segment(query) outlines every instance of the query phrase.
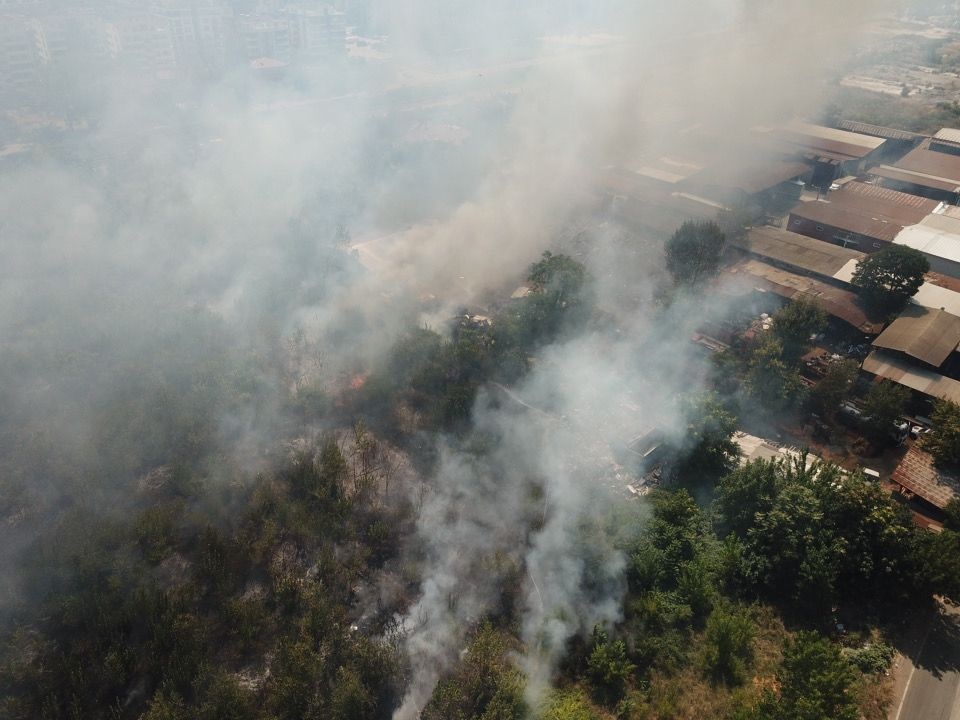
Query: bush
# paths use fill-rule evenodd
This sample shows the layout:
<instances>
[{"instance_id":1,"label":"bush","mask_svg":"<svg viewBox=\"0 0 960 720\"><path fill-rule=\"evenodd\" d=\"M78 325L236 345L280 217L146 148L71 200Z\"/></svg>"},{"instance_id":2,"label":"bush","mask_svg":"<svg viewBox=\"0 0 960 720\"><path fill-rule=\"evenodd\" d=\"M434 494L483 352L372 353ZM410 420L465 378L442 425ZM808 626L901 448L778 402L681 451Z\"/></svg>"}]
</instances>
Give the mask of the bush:
<instances>
[{"instance_id":1,"label":"bush","mask_svg":"<svg viewBox=\"0 0 960 720\"><path fill-rule=\"evenodd\" d=\"M717 608L711 615L707 624L705 639L704 666L707 671L714 679L733 684L740 684L745 678L746 670L752 659L752 646L755 633L755 626L749 617L743 612L721 608Z\"/></svg>"},{"instance_id":2,"label":"bush","mask_svg":"<svg viewBox=\"0 0 960 720\"><path fill-rule=\"evenodd\" d=\"M621 640L610 640L606 631L598 625L593 632L593 649L588 660L587 669L588 677L598 699L608 704L615 702L623 696L627 681L636 667L628 659L625 643Z\"/></svg>"},{"instance_id":3,"label":"bush","mask_svg":"<svg viewBox=\"0 0 960 720\"><path fill-rule=\"evenodd\" d=\"M848 659L862 672L866 674L875 674L883 672L889 669L895 652L892 647L881 642L869 643L863 647L852 651L847 654Z\"/></svg>"}]
</instances>

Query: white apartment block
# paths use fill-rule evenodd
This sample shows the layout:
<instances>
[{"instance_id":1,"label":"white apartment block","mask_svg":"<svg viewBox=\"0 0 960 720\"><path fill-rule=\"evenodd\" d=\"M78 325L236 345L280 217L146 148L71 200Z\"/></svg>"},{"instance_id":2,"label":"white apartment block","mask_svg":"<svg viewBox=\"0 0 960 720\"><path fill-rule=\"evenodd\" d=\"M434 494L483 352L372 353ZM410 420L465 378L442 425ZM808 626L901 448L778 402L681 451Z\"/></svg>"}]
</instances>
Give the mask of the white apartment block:
<instances>
[{"instance_id":1,"label":"white apartment block","mask_svg":"<svg viewBox=\"0 0 960 720\"><path fill-rule=\"evenodd\" d=\"M43 61L42 54L43 36L41 27L35 19L11 15L0 14L0 94L13 94L29 92L40 83Z\"/></svg>"},{"instance_id":2,"label":"white apartment block","mask_svg":"<svg viewBox=\"0 0 960 720\"><path fill-rule=\"evenodd\" d=\"M346 38L346 18L344 13L328 5L309 5L305 4L288 4L283 11L289 20L295 59L304 64L321 64L332 57L340 56L345 52Z\"/></svg>"},{"instance_id":3,"label":"white apartment block","mask_svg":"<svg viewBox=\"0 0 960 720\"><path fill-rule=\"evenodd\" d=\"M250 60L267 57L272 58L285 62L290 62L293 58L293 47L291 27L287 19L282 17L266 15L245 15L239 17L237 27L242 50L246 58Z\"/></svg>"},{"instance_id":4,"label":"white apartment block","mask_svg":"<svg viewBox=\"0 0 960 720\"><path fill-rule=\"evenodd\" d=\"M200 67L211 68L222 68L226 62L227 40L233 20L233 13L228 5L220 0L164 0L153 5L153 13L165 22L176 63L182 68Z\"/></svg>"}]
</instances>

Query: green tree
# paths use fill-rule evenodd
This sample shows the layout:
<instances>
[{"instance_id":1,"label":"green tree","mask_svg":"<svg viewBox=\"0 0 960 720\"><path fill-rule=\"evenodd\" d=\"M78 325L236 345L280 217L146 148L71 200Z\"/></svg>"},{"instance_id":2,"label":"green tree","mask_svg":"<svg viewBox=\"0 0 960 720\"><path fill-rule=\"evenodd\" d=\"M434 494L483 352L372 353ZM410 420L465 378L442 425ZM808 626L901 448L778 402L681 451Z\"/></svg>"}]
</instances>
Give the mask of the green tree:
<instances>
[{"instance_id":1,"label":"green tree","mask_svg":"<svg viewBox=\"0 0 960 720\"><path fill-rule=\"evenodd\" d=\"M239 685L235 678L225 673L218 673L211 680L203 695L196 713L192 716L198 720L254 720L257 716L255 700L255 696L250 690Z\"/></svg>"},{"instance_id":2,"label":"green tree","mask_svg":"<svg viewBox=\"0 0 960 720\"><path fill-rule=\"evenodd\" d=\"M872 385L864 400L862 407L864 428L871 441L879 445L889 443L891 435L894 431L895 424L905 411L910 398L910 391L901 385L887 380L880 380Z\"/></svg>"},{"instance_id":3,"label":"green tree","mask_svg":"<svg viewBox=\"0 0 960 720\"><path fill-rule=\"evenodd\" d=\"M924 450L931 453L934 457L938 465L948 467L957 465L960 461L960 405L953 401L940 399L936 401L932 418L934 426L933 432L925 435L921 443Z\"/></svg>"},{"instance_id":4,"label":"green tree","mask_svg":"<svg viewBox=\"0 0 960 720\"><path fill-rule=\"evenodd\" d=\"M541 720L600 720L600 716L591 705L584 693L576 690L554 692L547 700L543 711L540 715Z\"/></svg>"},{"instance_id":5,"label":"green tree","mask_svg":"<svg viewBox=\"0 0 960 720\"><path fill-rule=\"evenodd\" d=\"M835 416L841 404L850 397L859 371L856 361L845 359L830 364L824 376L811 391L811 400L816 410L829 419Z\"/></svg>"},{"instance_id":6,"label":"green tree","mask_svg":"<svg viewBox=\"0 0 960 720\"><path fill-rule=\"evenodd\" d=\"M773 334L780 340L783 350L783 357L788 360L795 361L810 348L810 337L818 333L826 327L827 321L827 313L814 301L801 298L793 301L784 307L773 316Z\"/></svg>"},{"instance_id":7,"label":"green tree","mask_svg":"<svg viewBox=\"0 0 960 720\"><path fill-rule=\"evenodd\" d=\"M739 455L739 446L734 442L733 437L737 429L737 417L726 410L715 394L706 393L694 396L686 396L682 401L682 411L687 421L687 430L684 437L688 446L681 450L682 458L678 471L682 477L699 476L717 476L728 470Z\"/></svg>"},{"instance_id":8,"label":"green tree","mask_svg":"<svg viewBox=\"0 0 960 720\"><path fill-rule=\"evenodd\" d=\"M830 539L823 526L823 511L813 489L807 483L788 483L775 499L768 511L757 512L755 525L748 530L744 545L744 568L746 579L769 594L794 603L813 615L828 607L833 598L831 584L834 575L833 564L828 550Z\"/></svg>"},{"instance_id":9,"label":"green tree","mask_svg":"<svg viewBox=\"0 0 960 720\"><path fill-rule=\"evenodd\" d=\"M623 696L628 680L636 667L628 660L626 645L622 639L611 640L606 630L600 626L596 626L593 631L592 643L593 647L587 662L587 675L597 697L607 705L617 701Z\"/></svg>"},{"instance_id":10,"label":"green tree","mask_svg":"<svg viewBox=\"0 0 960 720\"><path fill-rule=\"evenodd\" d=\"M676 284L688 286L696 286L716 275L718 271L720 258L725 244L725 235L716 223L686 221L665 243L666 265Z\"/></svg>"},{"instance_id":11,"label":"green tree","mask_svg":"<svg viewBox=\"0 0 960 720\"><path fill-rule=\"evenodd\" d=\"M728 533L732 532L743 538L756 522L756 514L769 512L782 483L777 461L757 460L735 470L724 477L718 485L714 503L717 523L721 530Z\"/></svg>"},{"instance_id":12,"label":"green tree","mask_svg":"<svg viewBox=\"0 0 960 720\"><path fill-rule=\"evenodd\" d=\"M923 571L915 555L915 538L918 531L912 518L905 508L892 500L884 488L858 474L841 474L831 466L825 466L813 486L824 514L823 534L828 537L833 576L832 583L841 599L847 599L879 606L900 602L918 596L918 581Z\"/></svg>"},{"instance_id":13,"label":"green tree","mask_svg":"<svg viewBox=\"0 0 960 720\"><path fill-rule=\"evenodd\" d=\"M146 713L142 716L144 720L189 720L194 716L181 697L173 691L161 689L151 699Z\"/></svg>"},{"instance_id":14,"label":"green tree","mask_svg":"<svg viewBox=\"0 0 960 720\"><path fill-rule=\"evenodd\" d=\"M797 371L793 365L784 360L783 346L777 338L771 336L765 338L751 354L745 380L748 390L765 408L773 410L783 410L798 404L803 397L805 387Z\"/></svg>"},{"instance_id":15,"label":"green tree","mask_svg":"<svg viewBox=\"0 0 960 720\"><path fill-rule=\"evenodd\" d=\"M780 695L778 699L767 698L762 717L780 720L855 720L860 716L852 691L856 675L852 665L843 655L839 647L814 632L800 632L786 647L783 662L777 674L780 685Z\"/></svg>"},{"instance_id":16,"label":"green tree","mask_svg":"<svg viewBox=\"0 0 960 720\"><path fill-rule=\"evenodd\" d=\"M556 254L546 251L539 261L530 266L527 277L528 281L536 284L538 290L550 299L554 304L563 305L579 302L581 294L588 282L588 275L583 265L567 255L561 254Z\"/></svg>"},{"instance_id":17,"label":"green tree","mask_svg":"<svg viewBox=\"0 0 960 720\"><path fill-rule=\"evenodd\" d=\"M371 693L356 670L348 667L340 667L333 682L330 700L330 720L365 720L370 717L375 703Z\"/></svg>"},{"instance_id":18,"label":"green tree","mask_svg":"<svg viewBox=\"0 0 960 720\"><path fill-rule=\"evenodd\" d=\"M869 310L886 315L896 312L904 308L909 298L915 295L924 281L924 276L930 269L929 261L922 253L912 248L896 245L870 255L858 264L851 282L857 289Z\"/></svg>"},{"instance_id":19,"label":"green tree","mask_svg":"<svg viewBox=\"0 0 960 720\"><path fill-rule=\"evenodd\" d=\"M710 616L706 626L705 639L704 662L707 672L716 680L732 684L739 684L744 680L746 670L752 658L752 645L755 634L754 622L743 612L718 606Z\"/></svg>"},{"instance_id":20,"label":"green tree","mask_svg":"<svg viewBox=\"0 0 960 720\"><path fill-rule=\"evenodd\" d=\"M495 319L491 333L494 356L501 374L515 377L527 366L523 354L552 339L561 331L585 321L592 310L592 281L584 266L569 256L545 252L541 260L530 266L527 278L534 286L534 291L518 301L509 303Z\"/></svg>"},{"instance_id":21,"label":"green tree","mask_svg":"<svg viewBox=\"0 0 960 720\"><path fill-rule=\"evenodd\" d=\"M451 718L477 718L483 720L518 720L526 716L526 708L523 698L523 678L510 661L510 655L518 650L516 641L507 634L486 623L477 630L469 645L463 661L457 667L453 674L439 683L422 715L423 720L447 720Z\"/></svg>"},{"instance_id":22,"label":"green tree","mask_svg":"<svg viewBox=\"0 0 960 720\"><path fill-rule=\"evenodd\" d=\"M945 519L944 526L948 529L956 532L960 532L960 498L953 498L948 503L945 509Z\"/></svg>"},{"instance_id":23,"label":"green tree","mask_svg":"<svg viewBox=\"0 0 960 720\"><path fill-rule=\"evenodd\" d=\"M939 533L923 533L917 539L919 564L923 569L925 583L929 592L943 595L956 602L960 602L960 532L947 529Z\"/></svg>"}]
</instances>

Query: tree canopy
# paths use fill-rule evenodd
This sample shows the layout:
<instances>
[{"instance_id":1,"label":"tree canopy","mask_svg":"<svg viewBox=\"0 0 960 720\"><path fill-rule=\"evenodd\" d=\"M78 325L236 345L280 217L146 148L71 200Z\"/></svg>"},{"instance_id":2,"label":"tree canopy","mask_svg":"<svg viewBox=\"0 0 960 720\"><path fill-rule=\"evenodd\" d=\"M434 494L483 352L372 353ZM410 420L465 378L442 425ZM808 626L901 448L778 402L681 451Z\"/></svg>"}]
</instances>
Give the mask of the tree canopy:
<instances>
[{"instance_id":1,"label":"tree canopy","mask_svg":"<svg viewBox=\"0 0 960 720\"><path fill-rule=\"evenodd\" d=\"M833 418L842 402L850 396L859 372L859 367L855 360L844 359L833 363L829 366L824 376L811 392L811 401L816 410L828 418Z\"/></svg>"},{"instance_id":2,"label":"tree canopy","mask_svg":"<svg viewBox=\"0 0 960 720\"><path fill-rule=\"evenodd\" d=\"M930 269L929 261L922 253L912 248L896 245L870 255L858 264L851 282L857 289L869 309L880 314L889 314L901 310L910 298L917 293L924 280L924 276Z\"/></svg>"},{"instance_id":3,"label":"tree canopy","mask_svg":"<svg viewBox=\"0 0 960 720\"><path fill-rule=\"evenodd\" d=\"M719 226L712 222L697 222L687 221L667 241L665 246L666 266L677 285L695 286L716 275L720 259L725 243L725 235Z\"/></svg>"},{"instance_id":4,"label":"tree canopy","mask_svg":"<svg viewBox=\"0 0 960 720\"><path fill-rule=\"evenodd\" d=\"M941 399L936 402L932 418L934 427L932 432L924 436L921 447L933 455L938 465L949 467L960 464L960 405L950 400Z\"/></svg>"},{"instance_id":5,"label":"tree canopy","mask_svg":"<svg viewBox=\"0 0 960 720\"><path fill-rule=\"evenodd\" d=\"M824 329L827 323L827 313L814 301L801 298L792 301L784 307L773 316L773 333L781 342L783 349L784 357L788 359L797 359L807 351L811 345L810 337Z\"/></svg>"},{"instance_id":6,"label":"tree canopy","mask_svg":"<svg viewBox=\"0 0 960 720\"><path fill-rule=\"evenodd\" d=\"M867 434L874 443L881 445L888 443L894 431L894 426L897 420L905 413L910 397L910 391L903 386L888 380L880 380L872 385L863 402L863 423Z\"/></svg>"},{"instance_id":7,"label":"tree canopy","mask_svg":"<svg viewBox=\"0 0 960 720\"><path fill-rule=\"evenodd\" d=\"M787 645L782 666L778 676L780 691L778 698L769 697L762 705L756 720L857 720L860 716L851 690L855 679L854 668L842 654L839 647L814 632L801 632Z\"/></svg>"},{"instance_id":8,"label":"tree canopy","mask_svg":"<svg viewBox=\"0 0 960 720\"><path fill-rule=\"evenodd\" d=\"M805 388L794 364L787 359L781 341L772 335L764 338L751 354L745 379L747 390L767 408L781 410L797 405L804 397Z\"/></svg>"},{"instance_id":9,"label":"tree canopy","mask_svg":"<svg viewBox=\"0 0 960 720\"><path fill-rule=\"evenodd\" d=\"M728 470L739 454L739 446L732 440L737 428L738 419L722 405L715 394L706 393L698 395L685 397L681 404L684 415L687 420L687 430L684 436L688 446L680 449L682 459L678 468L679 474L685 478L698 479L691 476L718 477Z\"/></svg>"},{"instance_id":10,"label":"tree canopy","mask_svg":"<svg viewBox=\"0 0 960 720\"><path fill-rule=\"evenodd\" d=\"M589 279L586 270L583 265L567 255L561 254L555 254L545 251L540 260L530 266L527 279L537 285L538 289L556 303L571 303L580 301L580 294Z\"/></svg>"}]
</instances>

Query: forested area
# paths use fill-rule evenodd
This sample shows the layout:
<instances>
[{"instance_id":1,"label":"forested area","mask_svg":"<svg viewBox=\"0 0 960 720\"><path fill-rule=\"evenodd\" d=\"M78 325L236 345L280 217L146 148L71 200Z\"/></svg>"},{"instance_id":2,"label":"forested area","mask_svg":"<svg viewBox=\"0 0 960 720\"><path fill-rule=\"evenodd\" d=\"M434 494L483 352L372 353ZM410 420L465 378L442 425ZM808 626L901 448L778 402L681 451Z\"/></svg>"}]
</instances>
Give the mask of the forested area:
<instances>
[{"instance_id":1,"label":"forested area","mask_svg":"<svg viewBox=\"0 0 960 720\"><path fill-rule=\"evenodd\" d=\"M468 421L478 390L489 383L512 384L528 372L539 348L575 331L609 332L610 320L593 303L592 283L583 266L566 256L547 254L527 272L532 293L502 306L489 323L459 320L448 335L420 327L403 336L363 383L334 395L289 382L270 453L248 466L235 451L237 431L221 421L266 392L261 357L233 345L215 317L196 310L152 332L154 372L113 353L66 356L37 349L56 336L25 332L2 353L5 373L40 357L53 365L32 367L37 383L68 366L77 370L59 377L89 380L92 367L114 380L108 395L72 393L77 407L18 408L10 388L3 428L4 465L0 493L6 572L0 714L7 718L280 719L362 720L393 717L410 677L401 615L418 594L416 516L436 460L424 435L444 431L479 463L492 448ZM691 442L673 449L671 482L644 500L618 501L590 519L580 532L612 537L627 566L619 620L570 641L550 691L534 706L515 658L523 649L517 623L524 570L508 557L488 561L507 565L496 609L472 620L464 650L434 688L421 717L465 720L726 717L737 720L884 717L883 675L893 652L883 641L884 628L937 593L960 597L960 535L955 527L935 536L917 528L907 512L864 478L802 457L737 466L731 436L736 427L734 396L700 395L685 399ZM798 342L823 320L814 309L798 306L776 320L777 355L796 363ZM63 446L58 423L85 416L85 436ZM765 387L758 365L747 364L747 387ZM28 481L47 477L46 488Z\"/></svg>"}]
</instances>

